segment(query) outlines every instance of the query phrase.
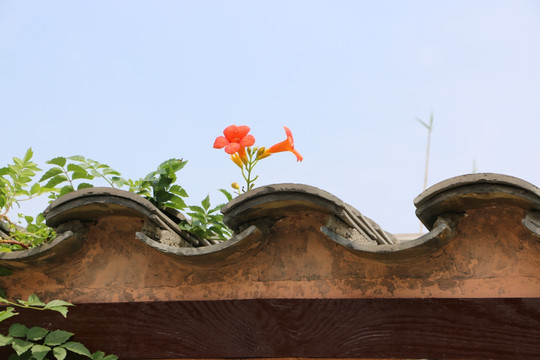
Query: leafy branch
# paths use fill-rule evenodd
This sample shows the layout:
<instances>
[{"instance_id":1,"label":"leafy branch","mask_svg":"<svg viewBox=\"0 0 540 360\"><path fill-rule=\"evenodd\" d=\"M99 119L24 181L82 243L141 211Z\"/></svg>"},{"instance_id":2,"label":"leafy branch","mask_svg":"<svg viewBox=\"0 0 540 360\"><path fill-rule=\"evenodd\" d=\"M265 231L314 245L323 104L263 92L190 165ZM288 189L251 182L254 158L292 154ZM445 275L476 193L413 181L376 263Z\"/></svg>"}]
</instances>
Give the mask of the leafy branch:
<instances>
[{"instance_id":1,"label":"leafy branch","mask_svg":"<svg viewBox=\"0 0 540 360\"><path fill-rule=\"evenodd\" d=\"M42 214L35 217L19 215L19 223L23 218L27 223L26 229L9 220L7 214L15 203L49 192L49 198L53 200L76 190L93 187L92 181L98 179L105 181L109 186L119 188L127 185L130 191L142 196L161 209L166 208L181 210L189 208L191 220L179 225L185 230L198 237L223 241L230 237L231 232L222 220L223 216L219 212L222 205L211 207L209 197L203 200L201 204L188 207L184 199L188 197L186 190L177 183L178 173L188 162L182 159L170 159L160 164L157 169L138 180L124 180L119 172L106 165L83 156L56 157L45 162L52 166L40 178L38 182L32 184L32 180L40 170L32 160L33 152L29 148L22 159L14 157L14 163L0 169L0 210L4 210L0 217L0 251L20 250L40 245L56 236L55 232L45 224L45 220ZM222 189L221 190L230 202L232 196ZM261 151L248 149L251 156Z\"/></svg>"},{"instance_id":2,"label":"leafy branch","mask_svg":"<svg viewBox=\"0 0 540 360\"><path fill-rule=\"evenodd\" d=\"M56 237L56 232L51 228L45 224L45 219L42 213L40 213L34 218L31 216L24 216L20 213L18 218L24 218L27 224L26 228L20 227L12 223L7 223L7 229L9 232L5 238L0 239L0 243L8 245L0 247L0 251L4 251L20 250L21 248L26 249L43 244L43 242L50 241Z\"/></svg>"},{"instance_id":3,"label":"leafy branch","mask_svg":"<svg viewBox=\"0 0 540 360\"><path fill-rule=\"evenodd\" d=\"M19 205L20 201L29 200L46 192L48 190L43 188L37 183L31 184L32 180L35 176L37 171L41 171L33 161L31 161L34 152L29 148L22 159L17 157L13 157L13 164L8 164L7 166L0 168L0 209L5 209L0 215L0 221L4 221L11 222L7 215L12 208L14 204Z\"/></svg>"},{"instance_id":4,"label":"leafy branch","mask_svg":"<svg viewBox=\"0 0 540 360\"><path fill-rule=\"evenodd\" d=\"M2 303L22 308L37 310L49 310L56 311L60 313L67 318L68 306L72 306L74 305L66 301L58 300L54 300L47 303L42 302L34 293L28 297L28 300L18 300L18 302L14 302L10 301L3 297L0 297L0 303ZM12 307L8 307L5 311L0 311L0 321L4 320L9 317L17 315L13 310L9 311L13 314L11 316L5 317L5 312Z\"/></svg>"},{"instance_id":5,"label":"leafy branch","mask_svg":"<svg viewBox=\"0 0 540 360\"><path fill-rule=\"evenodd\" d=\"M220 204L211 209L210 199L209 195L201 201L201 206L189 206L190 212L186 213L191 217L191 220L180 223L178 227L200 238L204 239L224 241L230 239L232 232L223 222L223 215L218 211L226 204ZM218 190L225 195L228 201L232 200L232 195L224 189Z\"/></svg>"},{"instance_id":6,"label":"leafy branch","mask_svg":"<svg viewBox=\"0 0 540 360\"><path fill-rule=\"evenodd\" d=\"M36 326L29 328L27 326L17 323L13 323L10 327L7 335L0 334L0 346L6 346L11 345L15 352L7 360L46 360L46 356L51 352L56 360L64 360L69 352L76 354L81 355L93 360L116 360L119 358L115 355L109 355L105 356L104 352L98 351L92 354L81 342L69 341L74 334L70 332L59 330L51 331L42 327ZM68 302L60 300L53 300L47 303L42 302L35 294L28 296L28 300L18 300L18 302L12 302L0 296L0 303L10 305L0 312L0 322L19 314L15 311L15 307L41 311L46 310L57 311L67 318L68 307L74 305Z\"/></svg>"},{"instance_id":7,"label":"leafy branch","mask_svg":"<svg viewBox=\"0 0 540 360\"><path fill-rule=\"evenodd\" d=\"M32 180L40 170L32 160L33 152L31 148L29 148L22 159L17 157L13 157L13 164L0 168L0 210L4 210L0 213L0 234L0 251L9 251L14 250L27 249L32 246L38 245L55 236L53 231L44 224L44 219L41 214L36 217L36 223L32 217L25 217L28 224L28 228L24 229L16 225L8 216L10 210L21 201L29 200L42 194L48 191L37 183L32 184ZM19 218L23 217L19 214Z\"/></svg>"},{"instance_id":8,"label":"leafy branch","mask_svg":"<svg viewBox=\"0 0 540 360\"><path fill-rule=\"evenodd\" d=\"M93 185L87 182L78 182L81 180L91 180L98 178L105 180L111 187L120 187L128 183L126 180L120 177L120 173L106 165L79 155L68 157L57 157L45 162L53 166L40 178L39 182L41 183L47 180L47 182L43 187L47 189L50 193L50 198L55 199L72 191L93 187Z\"/></svg>"},{"instance_id":9,"label":"leafy branch","mask_svg":"<svg viewBox=\"0 0 540 360\"><path fill-rule=\"evenodd\" d=\"M182 159L169 159L159 165L156 170L147 174L145 178L136 181L128 180L129 190L142 196L159 208L167 207L179 210L184 210L187 206L182 198L188 196L187 192L179 185L175 184L177 180L177 173L188 163Z\"/></svg>"}]
</instances>

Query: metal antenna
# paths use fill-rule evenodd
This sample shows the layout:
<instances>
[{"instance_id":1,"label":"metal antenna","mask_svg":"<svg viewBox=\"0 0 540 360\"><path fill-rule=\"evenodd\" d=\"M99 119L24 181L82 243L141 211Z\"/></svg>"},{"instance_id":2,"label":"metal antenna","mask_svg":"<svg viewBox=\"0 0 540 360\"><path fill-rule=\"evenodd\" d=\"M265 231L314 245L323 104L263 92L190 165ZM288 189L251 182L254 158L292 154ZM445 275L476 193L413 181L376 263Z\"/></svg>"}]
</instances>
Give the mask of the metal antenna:
<instances>
[{"instance_id":1,"label":"metal antenna","mask_svg":"<svg viewBox=\"0 0 540 360\"><path fill-rule=\"evenodd\" d=\"M433 127L433 113L431 113L430 118L429 125L425 122L418 118L416 118L418 122L424 126L428 131L427 148L426 153L425 170L424 181L423 190L424 192L427 188L428 181L429 163L430 147L431 139L431 135ZM419 233L420 232L422 232L422 223L420 223Z\"/></svg>"}]
</instances>

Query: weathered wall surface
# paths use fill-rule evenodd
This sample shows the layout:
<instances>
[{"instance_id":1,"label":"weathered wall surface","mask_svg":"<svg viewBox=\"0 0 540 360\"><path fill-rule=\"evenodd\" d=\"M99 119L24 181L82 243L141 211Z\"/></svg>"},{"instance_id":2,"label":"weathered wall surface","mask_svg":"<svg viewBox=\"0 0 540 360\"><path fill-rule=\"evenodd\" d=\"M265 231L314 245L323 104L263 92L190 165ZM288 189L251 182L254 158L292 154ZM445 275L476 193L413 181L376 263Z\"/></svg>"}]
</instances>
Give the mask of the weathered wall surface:
<instances>
[{"instance_id":1,"label":"weathered wall surface","mask_svg":"<svg viewBox=\"0 0 540 360\"><path fill-rule=\"evenodd\" d=\"M34 264L0 281L13 297L24 298L33 292L46 299L61 298L80 303L109 302L275 298L339 298L468 297L534 297L540 295L540 280L537 274L540 267L540 242L520 223L524 216L524 210L513 206L491 206L469 211L460 219L454 236L439 247L417 253L412 249L406 256L390 253L376 256L347 248L331 240L319 230L327 222L327 215L314 212L298 212L289 214L278 220L269 228L266 236L252 240L248 247L190 257L165 254L148 246L134 235L142 228L143 220L135 217L109 216L89 225L79 248L68 256Z\"/></svg>"},{"instance_id":2,"label":"weathered wall surface","mask_svg":"<svg viewBox=\"0 0 540 360\"><path fill-rule=\"evenodd\" d=\"M76 333L77 339L91 348L119 355L121 359L314 358L419 358L540 359L540 190L518 179L490 174L479 174L445 181L422 194L416 200L418 216L431 232L407 243L395 243L395 238L332 195L307 186L286 184L264 187L233 200L223 211L236 235L227 243L205 246L174 228L175 222L132 194L100 189L83 191L61 199L48 213L54 226L82 220L84 227L41 248L25 252L0 254L0 264L14 270L11 276L0 278L0 284L12 298L24 298L34 293L44 300L63 299L76 303L67 320L55 313L22 310L16 320L31 326L59 328ZM184 247L175 248L155 241L145 231L150 220ZM6 348L0 350L0 358L7 358ZM10 326L3 321L3 333Z\"/></svg>"}]
</instances>

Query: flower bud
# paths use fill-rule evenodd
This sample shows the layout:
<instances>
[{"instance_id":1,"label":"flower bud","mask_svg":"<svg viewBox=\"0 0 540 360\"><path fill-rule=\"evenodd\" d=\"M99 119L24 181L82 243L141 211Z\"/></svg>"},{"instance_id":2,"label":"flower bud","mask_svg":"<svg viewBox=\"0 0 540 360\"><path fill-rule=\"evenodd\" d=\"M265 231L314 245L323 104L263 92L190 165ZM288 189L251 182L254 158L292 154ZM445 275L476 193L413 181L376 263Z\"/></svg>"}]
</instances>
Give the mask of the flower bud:
<instances>
[{"instance_id":1,"label":"flower bud","mask_svg":"<svg viewBox=\"0 0 540 360\"><path fill-rule=\"evenodd\" d=\"M244 154L239 156L242 163L247 166L248 164L248 160L249 162L248 158L245 153Z\"/></svg>"},{"instance_id":2,"label":"flower bud","mask_svg":"<svg viewBox=\"0 0 540 360\"><path fill-rule=\"evenodd\" d=\"M260 147L259 149L258 147L257 154L257 158L260 158L261 156L265 151L265 147Z\"/></svg>"},{"instance_id":3,"label":"flower bud","mask_svg":"<svg viewBox=\"0 0 540 360\"><path fill-rule=\"evenodd\" d=\"M243 163L241 159L239 157L238 153L234 153L236 154L231 155L231 159L238 167L243 168Z\"/></svg>"},{"instance_id":4,"label":"flower bud","mask_svg":"<svg viewBox=\"0 0 540 360\"><path fill-rule=\"evenodd\" d=\"M248 164L248 157L246 153L246 149L242 147L241 147L237 153L238 156L242 163L247 166ZM252 149L248 148L248 152L249 151Z\"/></svg>"},{"instance_id":5,"label":"flower bud","mask_svg":"<svg viewBox=\"0 0 540 360\"><path fill-rule=\"evenodd\" d=\"M237 182L233 182L231 185L231 186L233 189L240 190L240 187L238 183Z\"/></svg>"},{"instance_id":6,"label":"flower bud","mask_svg":"<svg viewBox=\"0 0 540 360\"><path fill-rule=\"evenodd\" d=\"M263 147L264 151L259 155L258 153L257 157L259 160L268 157L272 154L268 149L264 149Z\"/></svg>"}]
</instances>

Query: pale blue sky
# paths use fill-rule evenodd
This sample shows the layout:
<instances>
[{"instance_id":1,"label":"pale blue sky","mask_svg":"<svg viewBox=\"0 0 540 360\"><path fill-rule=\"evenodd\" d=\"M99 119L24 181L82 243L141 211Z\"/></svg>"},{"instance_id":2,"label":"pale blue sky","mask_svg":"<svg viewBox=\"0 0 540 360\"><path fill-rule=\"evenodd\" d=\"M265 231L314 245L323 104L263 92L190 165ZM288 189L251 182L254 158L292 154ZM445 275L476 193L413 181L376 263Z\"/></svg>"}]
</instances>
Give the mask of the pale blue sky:
<instances>
[{"instance_id":1,"label":"pale blue sky","mask_svg":"<svg viewBox=\"0 0 540 360\"><path fill-rule=\"evenodd\" d=\"M297 164L292 154L277 154L259 164L260 185L285 182L305 183L327 190L352 205L392 233L419 231L412 201L422 190L427 131L414 118L428 120L431 110L435 114L429 184L472 171L475 158L478 171L506 173L540 186L540 1L290 1L0 1L0 119L2 126L0 166L10 162L12 156L22 156L28 147L33 147L36 161L41 164L55 156L80 154L108 164L129 178L141 178L166 159L179 156L190 161L180 175L182 184L191 196L190 203L198 202L209 192L215 203L225 200L216 190L239 180L239 170L222 151L211 148L214 140L228 124L249 125L260 147L284 140L283 124L290 128L304 161ZM22 210L31 213L45 209L45 199L23 206Z\"/></svg>"}]
</instances>

